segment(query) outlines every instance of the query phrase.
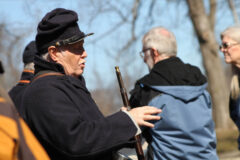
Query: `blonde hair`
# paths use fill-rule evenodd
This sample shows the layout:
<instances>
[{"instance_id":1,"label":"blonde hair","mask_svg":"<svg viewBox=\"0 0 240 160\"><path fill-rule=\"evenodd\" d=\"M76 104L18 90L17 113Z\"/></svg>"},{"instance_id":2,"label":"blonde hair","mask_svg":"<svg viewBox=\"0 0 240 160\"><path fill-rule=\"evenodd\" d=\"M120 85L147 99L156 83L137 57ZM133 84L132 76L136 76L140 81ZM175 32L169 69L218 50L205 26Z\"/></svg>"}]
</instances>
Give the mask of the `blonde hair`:
<instances>
[{"instance_id":1,"label":"blonde hair","mask_svg":"<svg viewBox=\"0 0 240 160\"><path fill-rule=\"evenodd\" d=\"M238 78L239 74L239 69L233 65L232 66L232 74L233 74L231 79L230 90L230 95L232 99L236 100L239 96L240 89L239 88L239 82ZM221 38L222 40L224 36L225 36L230 38L238 43L240 43L240 27L238 24L237 26L233 26L229 27L222 32L221 34Z\"/></svg>"},{"instance_id":2,"label":"blonde hair","mask_svg":"<svg viewBox=\"0 0 240 160\"><path fill-rule=\"evenodd\" d=\"M176 39L173 33L169 31L163 27L155 27L145 34L142 40L142 41L144 48L153 48L157 50L158 50L159 54L164 54L168 56L176 56L177 52L177 46Z\"/></svg>"},{"instance_id":3,"label":"blonde hair","mask_svg":"<svg viewBox=\"0 0 240 160\"><path fill-rule=\"evenodd\" d=\"M236 26L232 26L225 29L221 34L221 39L225 36L226 36L239 43L240 43L240 26L238 25Z\"/></svg>"}]
</instances>

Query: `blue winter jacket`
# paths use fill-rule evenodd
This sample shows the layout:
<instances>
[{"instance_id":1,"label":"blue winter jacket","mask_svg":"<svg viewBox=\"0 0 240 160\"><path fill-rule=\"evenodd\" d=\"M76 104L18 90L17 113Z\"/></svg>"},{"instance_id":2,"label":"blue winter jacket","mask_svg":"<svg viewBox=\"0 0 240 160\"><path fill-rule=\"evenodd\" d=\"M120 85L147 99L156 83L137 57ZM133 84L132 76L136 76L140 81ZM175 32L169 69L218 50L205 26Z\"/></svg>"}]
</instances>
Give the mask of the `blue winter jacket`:
<instances>
[{"instance_id":1,"label":"blue winter jacket","mask_svg":"<svg viewBox=\"0 0 240 160\"><path fill-rule=\"evenodd\" d=\"M149 103L150 106L154 106L158 108L162 109L162 113L159 115L163 118L159 121L156 121L154 129L149 129L152 136L152 141L150 145L151 146L154 159L159 160L178 160L182 159L187 160L217 160L218 158L216 154L216 137L214 129L214 123L212 119L212 115L211 101L210 96L206 89L207 84L200 86L149 86L152 88L161 92L161 94L153 98Z\"/></svg>"},{"instance_id":2,"label":"blue winter jacket","mask_svg":"<svg viewBox=\"0 0 240 160\"><path fill-rule=\"evenodd\" d=\"M137 81L134 88L131 93L130 103L132 107L136 107L146 105L154 106L158 108L162 109L161 120L155 122L155 127L151 129L146 128L142 131L149 144L148 159L161 160L217 160L218 158L216 151L216 136L214 128L214 122L212 118L212 108L210 94L206 91L207 81L205 77L197 67L183 63L178 57L172 57L156 63L150 73L146 75Z\"/></svg>"}]
</instances>

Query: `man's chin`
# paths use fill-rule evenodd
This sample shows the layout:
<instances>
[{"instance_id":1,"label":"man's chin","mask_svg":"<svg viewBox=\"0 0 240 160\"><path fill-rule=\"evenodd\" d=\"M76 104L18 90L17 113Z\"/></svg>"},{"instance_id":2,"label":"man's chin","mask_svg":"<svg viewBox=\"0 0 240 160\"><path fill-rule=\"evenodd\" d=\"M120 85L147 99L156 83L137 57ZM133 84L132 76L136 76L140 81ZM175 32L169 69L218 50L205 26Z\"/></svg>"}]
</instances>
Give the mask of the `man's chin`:
<instances>
[{"instance_id":1,"label":"man's chin","mask_svg":"<svg viewBox=\"0 0 240 160\"><path fill-rule=\"evenodd\" d=\"M77 73L78 77L83 75L84 72L83 71L79 73Z\"/></svg>"},{"instance_id":2,"label":"man's chin","mask_svg":"<svg viewBox=\"0 0 240 160\"><path fill-rule=\"evenodd\" d=\"M147 64L149 71L151 71L154 65L152 64Z\"/></svg>"},{"instance_id":3,"label":"man's chin","mask_svg":"<svg viewBox=\"0 0 240 160\"><path fill-rule=\"evenodd\" d=\"M78 71L80 72L76 72L72 74L72 76L77 78L81 76L82 74L83 76L83 71Z\"/></svg>"},{"instance_id":4,"label":"man's chin","mask_svg":"<svg viewBox=\"0 0 240 160\"><path fill-rule=\"evenodd\" d=\"M229 59L225 59L225 61L227 64L231 64L233 62Z\"/></svg>"}]
</instances>

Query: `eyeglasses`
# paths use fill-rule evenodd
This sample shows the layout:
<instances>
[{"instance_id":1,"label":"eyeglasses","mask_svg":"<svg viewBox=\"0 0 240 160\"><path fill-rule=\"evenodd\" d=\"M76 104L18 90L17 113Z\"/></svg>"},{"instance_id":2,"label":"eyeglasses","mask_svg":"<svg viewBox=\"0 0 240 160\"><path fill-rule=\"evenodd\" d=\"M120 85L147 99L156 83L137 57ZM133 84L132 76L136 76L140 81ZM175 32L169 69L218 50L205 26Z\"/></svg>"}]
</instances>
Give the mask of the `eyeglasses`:
<instances>
[{"instance_id":1,"label":"eyeglasses","mask_svg":"<svg viewBox=\"0 0 240 160\"><path fill-rule=\"evenodd\" d=\"M144 53L147 51L153 49L151 48L148 48L144 49L138 53L140 54L141 58L144 58Z\"/></svg>"},{"instance_id":2,"label":"eyeglasses","mask_svg":"<svg viewBox=\"0 0 240 160\"><path fill-rule=\"evenodd\" d=\"M240 44L238 43L233 43L235 44L229 43L222 43L219 47L220 50L224 49L228 49L233 46L236 45Z\"/></svg>"}]
</instances>

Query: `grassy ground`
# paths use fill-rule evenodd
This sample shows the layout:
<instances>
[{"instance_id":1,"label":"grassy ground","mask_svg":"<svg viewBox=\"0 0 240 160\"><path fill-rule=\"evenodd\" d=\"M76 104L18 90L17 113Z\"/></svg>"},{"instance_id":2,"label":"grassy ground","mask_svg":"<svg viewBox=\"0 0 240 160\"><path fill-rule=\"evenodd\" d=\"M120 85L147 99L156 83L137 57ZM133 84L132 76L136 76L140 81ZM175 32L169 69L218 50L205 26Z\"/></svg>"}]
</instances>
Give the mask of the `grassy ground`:
<instances>
[{"instance_id":1,"label":"grassy ground","mask_svg":"<svg viewBox=\"0 0 240 160\"><path fill-rule=\"evenodd\" d=\"M239 134L238 130L234 129L235 130L218 130L216 131L217 137L217 150L218 154L229 152L236 151L238 150L238 146L237 139Z\"/></svg>"}]
</instances>

